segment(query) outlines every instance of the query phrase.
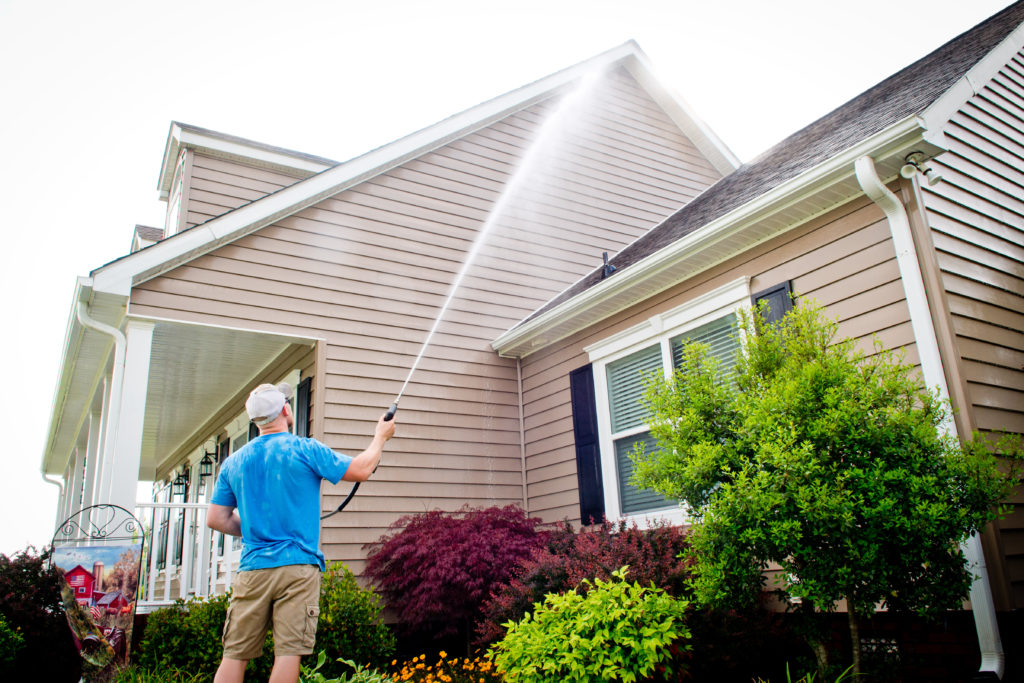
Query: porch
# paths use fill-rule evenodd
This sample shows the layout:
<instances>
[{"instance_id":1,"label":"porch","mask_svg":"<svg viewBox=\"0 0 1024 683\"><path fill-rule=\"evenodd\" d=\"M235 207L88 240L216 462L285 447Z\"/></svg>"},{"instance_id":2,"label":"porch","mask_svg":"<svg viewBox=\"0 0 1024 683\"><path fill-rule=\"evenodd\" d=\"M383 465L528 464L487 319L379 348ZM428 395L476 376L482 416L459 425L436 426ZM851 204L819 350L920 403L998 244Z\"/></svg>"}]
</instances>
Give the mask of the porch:
<instances>
[{"instance_id":1,"label":"porch","mask_svg":"<svg viewBox=\"0 0 1024 683\"><path fill-rule=\"evenodd\" d=\"M136 613L145 614L172 604L177 600L188 600L195 597L207 597L224 594L230 589L239 564L240 545L237 539L212 530L206 524L207 503L190 502L139 502L135 514L142 521L146 534L142 555L142 565L137 595Z\"/></svg>"}]
</instances>

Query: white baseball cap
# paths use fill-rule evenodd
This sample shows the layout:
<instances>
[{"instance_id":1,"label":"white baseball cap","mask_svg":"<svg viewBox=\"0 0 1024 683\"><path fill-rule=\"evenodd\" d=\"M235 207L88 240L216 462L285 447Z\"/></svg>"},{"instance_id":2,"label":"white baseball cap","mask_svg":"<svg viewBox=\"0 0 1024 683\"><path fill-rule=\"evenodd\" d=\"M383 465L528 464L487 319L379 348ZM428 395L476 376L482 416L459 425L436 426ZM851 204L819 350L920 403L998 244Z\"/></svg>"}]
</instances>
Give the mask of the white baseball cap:
<instances>
[{"instance_id":1,"label":"white baseball cap","mask_svg":"<svg viewBox=\"0 0 1024 683\"><path fill-rule=\"evenodd\" d=\"M253 423L260 426L270 423L280 415L285 403L292 395L292 387L288 384L283 382L276 385L270 384L263 384L255 388L250 394L245 404L247 413Z\"/></svg>"}]
</instances>

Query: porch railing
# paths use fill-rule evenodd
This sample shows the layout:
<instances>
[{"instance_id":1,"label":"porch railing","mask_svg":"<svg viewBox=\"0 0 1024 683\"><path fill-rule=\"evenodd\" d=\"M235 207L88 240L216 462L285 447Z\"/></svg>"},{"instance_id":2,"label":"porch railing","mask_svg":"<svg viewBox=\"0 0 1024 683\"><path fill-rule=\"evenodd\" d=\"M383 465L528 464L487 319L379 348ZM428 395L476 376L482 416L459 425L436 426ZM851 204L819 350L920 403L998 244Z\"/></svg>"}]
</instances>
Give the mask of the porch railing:
<instances>
[{"instance_id":1,"label":"porch railing","mask_svg":"<svg viewBox=\"0 0 1024 683\"><path fill-rule=\"evenodd\" d=\"M142 557L143 569L138 590L137 612L144 613L173 604L175 600L224 594L231 586L233 577L237 570L238 558L231 540L225 542L221 533L212 530L206 525L207 503L161 502L141 502L136 504L136 514L146 529L146 541Z\"/></svg>"}]
</instances>

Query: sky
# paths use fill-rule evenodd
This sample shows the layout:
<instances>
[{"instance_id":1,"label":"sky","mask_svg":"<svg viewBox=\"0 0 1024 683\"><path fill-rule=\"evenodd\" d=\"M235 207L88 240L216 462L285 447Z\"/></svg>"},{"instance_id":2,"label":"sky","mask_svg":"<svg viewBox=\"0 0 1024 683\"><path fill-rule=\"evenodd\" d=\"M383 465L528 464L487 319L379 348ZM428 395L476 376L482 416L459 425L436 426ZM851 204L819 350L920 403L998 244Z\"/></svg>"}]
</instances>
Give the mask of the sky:
<instances>
[{"instance_id":1,"label":"sky","mask_svg":"<svg viewBox=\"0 0 1024 683\"><path fill-rule=\"evenodd\" d=\"M343 161L628 41L637 40L661 81L685 101L742 161L748 159L1008 5L1008 0L965 0L825 2L821 0L557 0L502 2L483 0L377 0L370 2L299 0L177 0L172 3L143 0L0 0L0 224L5 245L0 251L0 279L8 309L0 337L3 368L0 413L9 430L0 460L0 554L48 544L56 524L57 487L42 481L40 467L76 277L128 252L135 224L162 226L165 207L155 185L171 120L179 121L282 147Z\"/></svg>"}]
</instances>

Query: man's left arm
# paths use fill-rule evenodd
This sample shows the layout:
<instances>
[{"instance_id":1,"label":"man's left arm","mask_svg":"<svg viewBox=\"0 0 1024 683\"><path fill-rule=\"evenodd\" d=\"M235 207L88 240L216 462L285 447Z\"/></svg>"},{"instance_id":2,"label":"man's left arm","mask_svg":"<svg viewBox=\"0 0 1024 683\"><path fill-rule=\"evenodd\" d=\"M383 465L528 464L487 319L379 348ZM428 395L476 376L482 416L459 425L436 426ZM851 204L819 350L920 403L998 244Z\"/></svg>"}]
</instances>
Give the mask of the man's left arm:
<instances>
[{"instance_id":1,"label":"man's left arm","mask_svg":"<svg viewBox=\"0 0 1024 683\"><path fill-rule=\"evenodd\" d=\"M234 536L242 536L239 514L237 508L210 503L208 507L207 518L207 526L217 531Z\"/></svg>"}]
</instances>

